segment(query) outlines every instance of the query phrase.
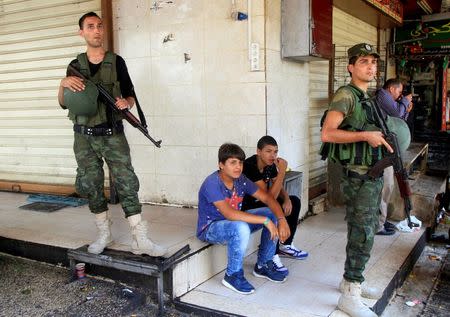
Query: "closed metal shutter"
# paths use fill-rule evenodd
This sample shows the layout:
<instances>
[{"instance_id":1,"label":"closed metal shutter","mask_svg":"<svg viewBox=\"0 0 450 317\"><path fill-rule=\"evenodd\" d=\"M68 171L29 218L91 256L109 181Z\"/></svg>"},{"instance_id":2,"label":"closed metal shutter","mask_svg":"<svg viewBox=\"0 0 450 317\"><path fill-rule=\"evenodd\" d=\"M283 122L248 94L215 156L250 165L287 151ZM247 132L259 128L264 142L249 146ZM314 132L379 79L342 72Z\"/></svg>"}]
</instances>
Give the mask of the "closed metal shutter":
<instances>
[{"instance_id":1,"label":"closed metal shutter","mask_svg":"<svg viewBox=\"0 0 450 317\"><path fill-rule=\"evenodd\" d=\"M310 103L309 126L310 141L309 152L309 187L312 188L326 182L327 180L327 163L320 159L319 152L321 144L320 133L320 119L327 108L328 100L329 61L321 61L319 62L310 62ZM368 24L363 21L340 10L334 7L333 10L333 43L336 47L336 51L342 50L355 44L363 42L377 45L377 28ZM340 76L347 76L346 72L334 74L334 83L345 81L345 78L340 78ZM348 61L349 60L345 60L345 68Z\"/></svg>"},{"instance_id":2,"label":"closed metal shutter","mask_svg":"<svg viewBox=\"0 0 450 317\"><path fill-rule=\"evenodd\" d=\"M60 79L64 77L67 64L79 53L85 51L84 40L78 36L78 19L84 13L94 11L100 14L101 0L72 1L66 0L2 0L0 4L0 177L1 183L22 182L45 184L73 185L76 171L76 164L72 150L73 134L66 112L59 107L57 96Z\"/></svg>"},{"instance_id":3,"label":"closed metal shutter","mask_svg":"<svg viewBox=\"0 0 450 317\"><path fill-rule=\"evenodd\" d=\"M310 63L310 70L309 74L310 78L310 88L309 92L310 100L309 127L310 144L309 149L309 187L311 188L319 185L327 181L326 168L327 166L326 161L320 160L319 151L322 143L320 133L320 120L327 106L328 98L329 63L328 61L316 61Z\"/></svg>"}]
</instances>

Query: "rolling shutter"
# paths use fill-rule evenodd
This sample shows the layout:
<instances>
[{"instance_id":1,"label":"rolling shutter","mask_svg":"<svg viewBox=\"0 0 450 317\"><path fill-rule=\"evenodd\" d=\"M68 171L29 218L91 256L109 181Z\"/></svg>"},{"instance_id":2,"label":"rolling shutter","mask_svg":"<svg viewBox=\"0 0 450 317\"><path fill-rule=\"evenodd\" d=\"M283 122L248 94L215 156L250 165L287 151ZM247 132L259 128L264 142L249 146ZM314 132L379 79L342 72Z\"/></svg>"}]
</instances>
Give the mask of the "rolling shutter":
<instances>
[{"instance_id":1,"label":"rolling shutter","mask_svg":"<svg viewBox=\"0 0 450 317\"><path fill-rule=\"evenodd\" d=\"M79 17L86 12L95 11L100 14L101 0L72 1L66 0L34 0L14 1L2 0L0 6L0 180L3 184L19 182L60 185L73 185L76 171L76 164L72 150L73 140L72 124L67 117L67 112L59 107L57 96L60 79L64 77L67 64L79 53L85 51L85 42L77 34Z\"/></svg>"}]
</instances>

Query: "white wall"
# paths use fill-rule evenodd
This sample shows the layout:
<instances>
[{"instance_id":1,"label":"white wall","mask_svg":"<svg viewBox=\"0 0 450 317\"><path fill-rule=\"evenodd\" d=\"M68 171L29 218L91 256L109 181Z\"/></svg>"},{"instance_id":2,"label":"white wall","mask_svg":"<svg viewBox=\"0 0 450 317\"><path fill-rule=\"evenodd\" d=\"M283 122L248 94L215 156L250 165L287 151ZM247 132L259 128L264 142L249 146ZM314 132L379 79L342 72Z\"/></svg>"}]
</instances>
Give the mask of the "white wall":
<instances>
[{"instance_id":1,"label":"white wall","mask_svg":"<svg viewBox=\"0 0 450 317\"><path fill-rule=\"evenodd\" d=\"M133 163L141 183L140 197L141 201L164 202L180 204L196 204L198 188L205 177L217 168L217 149L223 143L229 141L241 145L249 155L253 152L258 138L266 133L265 75L263 59L260 72L250 72L247 47L247 21L234 21L230 18L231 0L179 0L156 11L150 9L154 1L116 0L113 4L114 39L116 52L125 58L139 98L147 117L151 134L163 139L162 149L155 148L135 130L128 128L127 134L132 150ZM253 0L252 5L252 39L264 48L264 0ZM246 11L246 1L236 1L239 11ZM172 32L175 40L163 43L163 39ZM191 60L185 63L184 53L190 54Z\"/></svg>"},{"instance_id":2,"label":"white wall","mask_svg":"<svg viewBox=\"0 0 450 317\"><path fill-rule=\"evenodd\" d=\"M249 156L255 153L257 140L268 132L279 141L280 155L288 160L291 169L303 172L302 215L307 211L308 172L306 167L308 143L308 64L282 61L280 57L280 0L252 0L251 5L252 42L260 44L260 71L250 71L250 64L248 60L247 21L235 21L230 18L231 0L179 0L158 10L150 10L154 1L116 0L113 5L115 51L125 58L140 101L148 118L151 135L163 138L162 149L156 149L135 130L127 129L127 133L132 150L133 163L141 182L140 200L181 204L196 204L198 189L205 177L217 168L217 149L223 143L229 141L241 145ZM247 12L247 1L239 0L235 2L239 11ZM172 33L175 40L163 43L163 38ZM184 53L190 54L191 60L185 63Z\"/></svg>"},{"instance_id":3,"label":"white wall","mask_svg":"<svg viewBox=\"0 0 450 317\"><path fill-rule=\"evenodd\" d=\"M267 43L266 50L267 69L266 73L267 83L267 133L276 138L279 144L279 155L287 160L291 169L303 172L302 205L301 217L306 213L308 206L308 185L309 173L307 164L309 144L308 126L309 106L309 63L300 63L280 59L280 29L281 23L280 0L266 0L266 39Z\"/></svg>"}]
</instances>

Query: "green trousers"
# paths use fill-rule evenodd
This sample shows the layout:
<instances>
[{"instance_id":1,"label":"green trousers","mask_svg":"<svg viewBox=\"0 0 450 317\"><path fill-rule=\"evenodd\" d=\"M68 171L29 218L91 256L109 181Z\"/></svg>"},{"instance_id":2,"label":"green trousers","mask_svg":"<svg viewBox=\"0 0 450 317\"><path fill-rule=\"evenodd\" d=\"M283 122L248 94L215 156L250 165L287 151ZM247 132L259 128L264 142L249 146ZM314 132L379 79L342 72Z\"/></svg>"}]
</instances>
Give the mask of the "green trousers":
<instances>
[{"instance_id":1,"label":"green trousers","mask_svg":"<svg viewBox=\"0 0 450 317\"><path fill-rule=\"evenodd\" d=\"M105 160L110 170L119 198L126 217L141 213L141 205L138 198L139 182L131 163L130 150L125 134L121 133L110 136L92 136L76 133L74 135L74 151L78 167L75 186L78 193L82 196L88 198L90 211L97 214L108 210L107 201L104 191L104 173L103 166Z\"/></svg>"},{"instance_id":2,"label":"green trousers","mask_svg":"<svg viewBox=\"0 0 450 317\"><path fill-rule=\"evenodd\" d=\"M346 204L347 234L346 256L344 278L349 281L362 283L364 280L363 273L365 266L369 259L374 240L375 233L378 228L379 209L383 184L382 177L375 180L361 180L343 175L341 181L344 196Z\"/></svg>"}]
</instances>

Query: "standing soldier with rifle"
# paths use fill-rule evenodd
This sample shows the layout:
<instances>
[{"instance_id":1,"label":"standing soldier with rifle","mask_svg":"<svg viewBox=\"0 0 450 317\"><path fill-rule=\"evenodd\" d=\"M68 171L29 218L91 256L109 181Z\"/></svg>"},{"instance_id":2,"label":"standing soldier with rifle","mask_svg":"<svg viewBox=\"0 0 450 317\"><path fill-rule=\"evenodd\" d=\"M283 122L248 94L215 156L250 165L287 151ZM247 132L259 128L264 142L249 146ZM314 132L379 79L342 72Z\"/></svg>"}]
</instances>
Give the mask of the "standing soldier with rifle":
<instances>
[{"instance_id":1,"label":"standing soldier with rifle","mask_svg":"<svg viewBox=\"0 0 450 317\"><path fill-rule=\"evenodd\" d=\"M367 89L376 74L379 55L371 45L363 43L351 47L348 51L349 62L347 68L351 76L351 83L340 88L336 93L329 107L322 129L321 137L323 142L329 142L328 159L341 164L343 168L342 186L346 204L347 236L345 271L339 287L342 294L338 302L338 308L353 317L358 316L376 317L376 315L369 307L363 304L361 296L373 298L379 296L378 292L363 285L364 280L363 273L366 264L369 259L374 240L374 236L377 229L381 190L383 186L382 176L374 178L367 175L369 168L382 158L384 146L389 152L393 152L392 148L386 141L381 131L375 124L373 110L370 106L364 105L364 100L368 98Z\"/></svg>"},{"instance_id":2,"label":"standing soldier with rifle","mask_svg":"<svg viewBox=\"0 0 450 317\"><path fill-rule=\"evenodd\" d=\"M117 190L122 207L130 225L133 239L131 247L134 254L146 254L152 256L161 256L166 253L166 249L153 243L147 236L148 226L146 222L141 219L141 205L138 199L139 181L132 167L129 146L123 130L122 118L129 120L129 110L136 102L132 83L125 62L122 57L106 50L102 47L104 34L102 19L95 12L90 12L83 15L79 20L79 35L85 39L87 47L86 53L79 54L76 59L70 63L66 77L61 80L58 95L58 100L62 108L69 109L69 118L74 122L74 152L78 166L75 186L79 194L88 198L90 211L95 214L95 222L98 229L98 239L89 245L88 252L98 254L113 242L110 229L111 222L108 213L107 200L104 193L104 183L103 158L108 163ZM114 105L109 104L104 92L99 94L98 85L113 97ZM78 69L83 77L71 75L70 68ZM144 127L139 126L142 133L147 131L144 123ZM154 144L160 146L159 141ZM120 111L115 111L114 106Z\"/></svg>"}]
</instances>

